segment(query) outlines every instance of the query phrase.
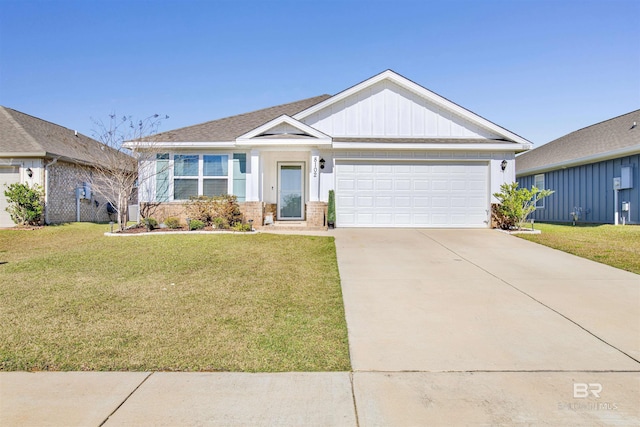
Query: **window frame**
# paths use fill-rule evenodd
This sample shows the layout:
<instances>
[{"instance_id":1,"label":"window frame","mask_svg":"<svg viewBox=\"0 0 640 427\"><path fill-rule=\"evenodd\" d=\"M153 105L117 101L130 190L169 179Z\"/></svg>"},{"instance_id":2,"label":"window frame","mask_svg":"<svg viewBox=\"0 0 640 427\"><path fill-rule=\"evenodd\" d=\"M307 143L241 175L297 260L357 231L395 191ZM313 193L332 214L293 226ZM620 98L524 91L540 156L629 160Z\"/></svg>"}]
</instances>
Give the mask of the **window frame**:
<instances>
[{"instance_id":1,"label":"window frame","mask_svg":"<svg viewBox=\"0 0 640 427\"><path fill-rule=\"evenodd\" d=\"M170 188L169 193L171 202L184 202L190 199L175 199L175 179L191 179L197 181L197 196L204 196L204 179L226 179L226 194L233 194L233 155L237 152L201 152L197 153L191 152L172 152L170 155L169 165L170 177ZM198 172L196 176L191 176L175 175L175 160L176 156L197 156L198 160ZM204 156L226 156L226 168L227 176L204 175ZM237 153L245 153L241 151Z\"/></svg>"},{"instance_id":2,"label":"window frame","mask_svg":"<svg viewBox=\"0 0 640 427\"><path fill-rule=\"evenodd\" d=\"M544 173L542 174L538 174L534 175L533 182L533 186L534 186L540 190L546 189L545 188L545 175ZM545 198L543 198L536 201L535 209L544 209L545 207ZM541 182L541 186L537 186Z\"/></svg>"}]
</instances>

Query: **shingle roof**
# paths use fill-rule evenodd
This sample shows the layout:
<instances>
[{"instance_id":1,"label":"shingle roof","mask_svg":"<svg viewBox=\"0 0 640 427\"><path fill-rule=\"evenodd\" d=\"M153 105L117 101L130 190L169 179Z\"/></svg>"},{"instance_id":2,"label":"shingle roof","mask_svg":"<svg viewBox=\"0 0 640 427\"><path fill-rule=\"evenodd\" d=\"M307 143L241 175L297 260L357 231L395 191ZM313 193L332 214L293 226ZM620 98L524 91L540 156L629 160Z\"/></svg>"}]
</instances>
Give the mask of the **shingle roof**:
<instances>
[{"instance_id":1,"label":"shingle roof","mask_svg":"<svg viewBox=\"0 0 640 427\"><path fill-rule=\"evenodd\" d=\"M103 155L102 149L104 145L93 139L74 131L64 127L0 105L0 157L13 156L62 157L75 161L86 163L97 163Z\"/></svg>"},{"instance_id":2,"label":"shingle roof","mask_svg":"<svg viewBox=\"0 0 640 427\"><path fill-rule=\"evenodd\" d=\"M614 154L618 151L632 150L636 146L640 153L640 109L581 129L580 129L516 157L516 174L521 175L555 169L554 164L559 166L575 162L575 164L590 163L594 158L603 157L610 153Z\"/></svg>"},{"instance_id":3,"label":"shingle roof","mask_svg":"<svg viewBox=\"0 0 640 427\"><path fill-rule=\"evenodd\" d=\"M234 141L238 137L282 115L286 115L291 116L329 98L330 95L319 96L243 114L233 116L173 130L153 135L152 140L160 142L223 142Z\"/></svg>"}]
</instances>

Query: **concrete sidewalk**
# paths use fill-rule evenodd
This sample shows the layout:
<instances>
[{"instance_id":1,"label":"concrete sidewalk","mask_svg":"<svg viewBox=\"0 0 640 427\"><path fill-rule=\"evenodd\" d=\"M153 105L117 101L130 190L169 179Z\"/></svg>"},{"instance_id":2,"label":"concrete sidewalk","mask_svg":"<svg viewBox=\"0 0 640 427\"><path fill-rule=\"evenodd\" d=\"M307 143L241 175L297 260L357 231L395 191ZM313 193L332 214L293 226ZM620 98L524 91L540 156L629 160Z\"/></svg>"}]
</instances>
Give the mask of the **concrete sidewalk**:
<instances>
[{"instance_id":1,"label":"concrete sidewalk","mask_svg":"<svg viewBox=\"0 0 640 427\"><path fill-rule=\"evenodd\" d=\"M595 263L490 230L361 230L337 229L326 234L335 236L348 325L353 372L323 373L117 373L105 372L39 373L0 373L0 426L115 426L119 425L326 426L499 425L640 425L640 276Z\"/></svg>"}]
</instances>

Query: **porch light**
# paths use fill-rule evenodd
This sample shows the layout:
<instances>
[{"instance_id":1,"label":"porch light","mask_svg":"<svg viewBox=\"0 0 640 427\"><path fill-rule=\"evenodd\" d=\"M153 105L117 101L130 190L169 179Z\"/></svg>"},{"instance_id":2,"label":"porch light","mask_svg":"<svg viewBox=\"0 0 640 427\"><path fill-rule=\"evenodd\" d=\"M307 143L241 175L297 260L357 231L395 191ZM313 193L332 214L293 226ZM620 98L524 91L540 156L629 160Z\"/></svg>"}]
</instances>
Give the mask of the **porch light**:
<instances>
[{"instance_id":1,"label":"porch light","mask_svg":"<svg viewBox=\"0 0 640 427\"><path fill-rule=\"evenodd\" d=\"M320 165L320 168L323 169L325 168L325 163L327 162L323 159L325 158L321 158L319 161Z\"/></svg>"},{"instance_id":2,"label":"porch light","mask_svg":"<svg viewBox=\"0 0 640 427\"><path fill-rule=\"evenodd\" d=\"M30 179L33 175L33 172L31 168L27 168L26 171L26 173Z\"/></svg>"},{"instance_id":3,"label":"porch light","mask_svg":"<svg viewBox=\"0 0 640 427\"><path fill-rule=\"evenodd\" d=\"M504 172L506 169L507 165L507 161L505 160L504 159L501 163L501 170Z\"/></svg>"}]
</instances>

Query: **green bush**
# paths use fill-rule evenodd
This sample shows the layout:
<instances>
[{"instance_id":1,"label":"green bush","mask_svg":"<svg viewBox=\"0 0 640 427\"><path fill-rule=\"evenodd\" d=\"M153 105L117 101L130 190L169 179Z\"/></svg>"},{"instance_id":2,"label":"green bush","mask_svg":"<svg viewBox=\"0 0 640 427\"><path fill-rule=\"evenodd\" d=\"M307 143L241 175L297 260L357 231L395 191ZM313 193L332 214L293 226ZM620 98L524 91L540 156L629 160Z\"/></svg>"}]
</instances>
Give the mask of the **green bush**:
<instances>
[{"instance_id":1,"label":"green bush","mask_svg":"<svg viewBox=\"0 0 640 427\"><path fill-rule=\"evenodd\" d=\"M175 217L168 217L164 222L167 228L172 229L177 229L181 227L181 224L179 219Z\"/></svg>"},{"instance_id":2,"label":"green bush","mask_svg":"<svg viewBox=\"0 0 640 427\"><path fill-rule=\"evenodd\" d=\"M530 190L526 188L518 188L518 182L501 184L501 193L494 193L494 197L498 199L500 203L496 208L494 214L494 218L497 222L499 227L503 229L518 228L522 228L527 218L536 208L536 202L554 193L554 191L546 189L539 189L534 186Z\"/></svg>"},{"instance_id":3,"label":"green bush","mask_svg":"<svg viewBox=\"0 0 640 427\"><path fill-rule=\"evenodd\" d=\"M225 229L229 228L229 224L225 218L219 217L214 217L212 223L214 227L214 228L221 229Z\"/></svg>"},{"instance_id":4,"label":"green bush","mask_svg":"<svg viewBox=\"0 0 640 427\"><path fill-rule=\"evenodd\" d=\"M151 218L147 218L143 219L143 223L149 232L150 231L154 229L157 228L158 224L157 220L154 220L156 219L149 217Z\"/></svg>"},{"instance_id":5,"label":"green bush","mask_svg":"<svg viewBox=\"0 0 640 427\"><path fill-rule=\"evenodd\" d=\"M333 224L335 225L336 218L335 201L335 194L334 190L330 190L329 192L328 205L328 209L327 220L329 224Z\"/></svg>"},{"instance_id":6,"label":"green bush","mask_svg":"<svg viewBox=\"0 0 640 427\"><path fill-rule=\"evenodd\" d=\"M204 222L200 220L196 219L192 219L189 224L189 229L192 230L199 230L204 228L205 226Z\"/></svg>"},{"instance_id":7,"label":"green bush","mask_svg":"<svg viewBox=\"0 0 640 427\"><path fill-rule=\"evenodd\" d=\"M245 224L238 222L233 227L233 228L235 231L244 232L248 232L252 231L252 229L251 224L245 223L247 224Z\"/></svg>"},{"instance_id":8,"label":"green bush","mask_svg":"<svg viewBox=\"0 0 640 427\"><path fill-rule=\"evenodd\" d=\"M44 210L44 191L42 187L36 184L32 188L27 184L15 183L8 186L4 193L9 205L6 210L10 215L11 219L18 225L35 225L40 224Z\"/></svg>"}]
</instances>

